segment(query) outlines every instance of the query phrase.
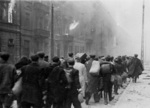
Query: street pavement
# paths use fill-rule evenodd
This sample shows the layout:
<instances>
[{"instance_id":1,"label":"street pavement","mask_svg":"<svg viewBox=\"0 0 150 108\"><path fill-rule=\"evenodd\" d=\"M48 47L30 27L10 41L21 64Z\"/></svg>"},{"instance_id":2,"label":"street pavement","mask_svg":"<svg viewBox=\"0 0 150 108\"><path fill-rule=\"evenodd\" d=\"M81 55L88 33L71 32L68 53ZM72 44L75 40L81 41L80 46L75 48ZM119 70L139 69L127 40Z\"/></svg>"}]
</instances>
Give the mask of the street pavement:
<instances>
[{"instance_id":1,"label":"street pavement","mask_svg":"<svg viewBox=\"0 0 150 108\"><path fill-rule=\"evenodd\" d=\"M82 103L82 108L111 108L116 105L116 103L119 99L122 94L125 90L125 89L128 85L129 83L129 79L126 84L123 84L124 88L120 88L118 91L119 95L115 95L114 93L112 94L114 97L114 98L111 102L110 101L108 105L104 105L104 100L105 99L101 98L99 103L95 103L93 98L92 96L89 102L90 105L86 105L85 103ZM72 106L72 108L73 108L73 107Z\"/></svg>"},{"instance_id":2,"label":"street pavement","mask_svg":"<svg viewBox=\"0 0 150 108\"><path fill-rule=\"evenodd\" d=\"M128 80L126 84L124 84L124 87L126 88L120 88L118 92L120 94L118 95L114 95L114 94L112 95L116 97L110 102L109 103L108 105L104 105L104 101L102 97L102 100L101 98L99 103L95 103L92 96L91 100L89 102L90 105L86 105L84 101L82 104L82 108L150 108L150 68L146 68L146 72L145 70L142 75L141 75L137 81L137 83L134 83ZM15 101L12 107L13 108L17 108L16 103ZM74 108L73 105L72 108Z\"/></svg>"},{"instance_id":3,"label":"street pavement","mask_svg":"<svg viewBox=\"0 0 150 108\"><path fill-rule=\"evenodd\" d=\"M102 98L99 103L94 103L93 97L90 101L90 105L85 105L85 103L82 103L82 108L150 108L150 68L145 67L147 68L146 69L143 73L139 78L137 81L137 83L133 83L133 82L128 80L128 83L125 85L123 85L127 87L124 90L123 88L119 89L119 95L116 95L114 100L109 103L108 105L103 105L104 101Z\"/></svg>"},{"instance_id":4,"label":"street pavement","mask_svg":"<svg viewBox=\"0 0 150 108\"><path fill-rule=\"evenodd\" d=\"M150 69L146 69L146 71L144 71L142 75L141 75L137 81L137 83L130 83L124 92L119 99L115 106L111 108L150 108Z\"/></svg>"}]
</instances>

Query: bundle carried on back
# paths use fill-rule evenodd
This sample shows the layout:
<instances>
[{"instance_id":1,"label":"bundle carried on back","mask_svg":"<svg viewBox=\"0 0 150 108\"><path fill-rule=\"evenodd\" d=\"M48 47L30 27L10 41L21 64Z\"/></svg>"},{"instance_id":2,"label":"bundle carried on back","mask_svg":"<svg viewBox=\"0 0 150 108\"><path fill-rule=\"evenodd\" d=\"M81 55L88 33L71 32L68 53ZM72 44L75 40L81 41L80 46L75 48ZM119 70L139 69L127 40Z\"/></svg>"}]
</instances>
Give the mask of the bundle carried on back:
<instances>
[{"instance_id":1,"label":"bundle carried on back","mask_svg":"<svg viewBox=\"0 0 150 108\"><path fill-rule=\"evenodd\" d=\"M101 64L101 70L100 70L102 74L107 74L112 72L112 64L108 62L104 62L102 63Z\"/></svg>"},{"instance_id":2,"label":"bundle carried on back","mask_svg":"<svg viewBox=\"0 0 150 108\"><path fill-rule=\"evenodd\" d=\"M100 67L100 62L99 61L95 61L95 59L92 63L89 73L94 76L98 76L99 75Z\"/></svg>"}]
</instances>

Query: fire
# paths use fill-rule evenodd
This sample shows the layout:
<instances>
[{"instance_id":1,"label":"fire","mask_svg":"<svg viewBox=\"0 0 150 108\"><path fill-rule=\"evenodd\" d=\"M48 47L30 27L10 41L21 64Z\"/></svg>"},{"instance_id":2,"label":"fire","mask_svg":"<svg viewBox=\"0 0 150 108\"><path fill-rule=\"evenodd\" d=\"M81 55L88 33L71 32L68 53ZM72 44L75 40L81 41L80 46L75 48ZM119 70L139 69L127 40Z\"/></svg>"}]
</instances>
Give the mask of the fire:
<instances>
[{"instance_id":1,"label":"fire","mask_svg":"<svg viewBox=\"0 0 150 108\"><path fill-rule=\"evenodd\" d=\"M9 4L8 15L8 22L12 23L12 12L14 8L15 4L15 0L11 0Z\"/></svg>"},{"instance_id":2,"label":"fire","mask_svg":"<svg viewBox=\"0 0 150 108\"><path fill-rule=\"evenodd\" d=\"M78 26L79 22L77 22L74 20L72 24L71 22L69 29L72 30L76 28Z\"/></svg>"}]
</instances>

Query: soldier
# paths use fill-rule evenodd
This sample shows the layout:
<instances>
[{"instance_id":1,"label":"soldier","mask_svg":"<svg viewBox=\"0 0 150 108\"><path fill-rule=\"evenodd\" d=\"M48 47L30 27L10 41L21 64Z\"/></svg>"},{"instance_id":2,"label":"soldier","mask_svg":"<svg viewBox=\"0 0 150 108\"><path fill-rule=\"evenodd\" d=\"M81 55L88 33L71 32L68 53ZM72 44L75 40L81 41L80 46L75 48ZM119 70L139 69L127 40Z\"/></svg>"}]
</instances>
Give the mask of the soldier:
<instances>
[{"instance_id":1,"label":"soldier","mask_svg":"<svg viewBox=\"0 0 150 108\"><path fill-rule=\"evenodd\" d=\"M13 99L12 87L14 86L15 78L16 73L15 66L12 65L8 63L8 62L10 55L7 53L4 52L0 53L0 108L9 108L11 106Z\"/></svg>"}]
</instances>

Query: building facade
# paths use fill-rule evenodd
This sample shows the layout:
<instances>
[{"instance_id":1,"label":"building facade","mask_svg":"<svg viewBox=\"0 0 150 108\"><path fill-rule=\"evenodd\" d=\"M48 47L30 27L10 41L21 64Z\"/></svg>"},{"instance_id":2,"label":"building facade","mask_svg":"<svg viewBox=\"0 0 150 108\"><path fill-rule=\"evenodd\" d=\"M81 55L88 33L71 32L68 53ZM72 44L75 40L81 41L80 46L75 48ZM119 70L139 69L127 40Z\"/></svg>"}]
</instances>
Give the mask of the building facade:
<instances>
[{"instance_id":1,"label":"building facade","mask_svg":"<svg viewBox=\"0 0 150 108\"><path fill-rule=\"evenodd\" d=\"M12 11L12 17L9 17L9 9L10 1L9 0L5 1L0 1L0 51L10 52L11 56L10 62L14 63L18 61L22 56L30 57L30 55L31 55L38 52L39 51L44 51L48 56L50 52L49 43L50 32L49 21L50 23L49 16L49 4L44 2L45 3L38 1L15 1L15 3L14 7Z\"/></svg>"}]
</instances>

